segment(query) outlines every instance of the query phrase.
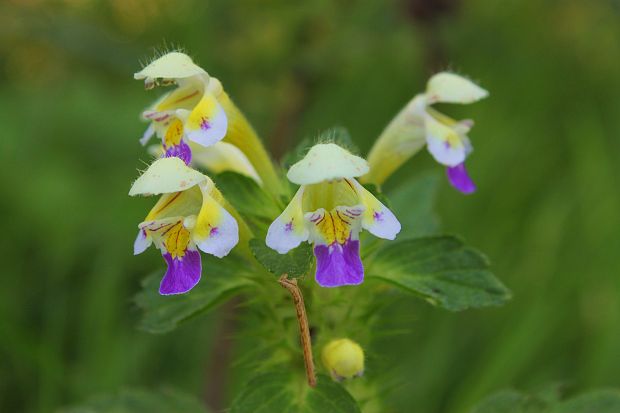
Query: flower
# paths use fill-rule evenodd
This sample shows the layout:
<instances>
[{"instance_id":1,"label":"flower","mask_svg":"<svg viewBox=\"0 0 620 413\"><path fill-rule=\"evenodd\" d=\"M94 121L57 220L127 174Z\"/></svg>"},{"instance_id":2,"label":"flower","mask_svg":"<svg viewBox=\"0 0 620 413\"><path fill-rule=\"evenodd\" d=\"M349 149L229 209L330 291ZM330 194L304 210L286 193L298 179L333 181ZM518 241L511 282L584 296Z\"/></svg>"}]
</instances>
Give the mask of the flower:
<instances>
[{"instance_id":1,"label":"flower","mask_svg":"<svg viewBox=\"0 0 620 413\"><path fill-rule=\"evenodd\" d=\"M359 234L363 228L378 237L393 240L402 227L393 213L378 200L354 178L368 173L368 165L365 160L352 154L335 144L327 143L313 146L305 157L290 168L287 177L291 182L301 185L291 202L269 228L265 244L283 255L304 241L314 243L314 254L317 260L316 271L316 280L322 287L332 287L361 284L365 272L359 254Z\"/></svg>"},{"instance_id":2,"label":"flower","mask_svg":"<svg viewBox=\"0 0 620 413\"><path fill-rule=\"evenodd\" d=\"M322 354L322 360L324 365L334 380L341 381L345 379L349 379L362 376L364 371L364 353L362 348L355 342L347 338L330 341L323 349Z\"/></svg>"},{"instance_id":3,"label":"flower","mask_svg":"<svg viewBox=\"0 0 620 413\"><path fill-rule=\"evenodd\" d=\"M253 178L260 184L265 183L274 194L279 194L282 190L281 183L270 158L253 128L224 90L220 81L195 64L190 57L180 52L170 52L158 58L133 76L137 79L144 79L147 90L158 85L176 84L177 88L166 94L141 114L150 124L140 141L144 146L155 134L162 139L162 157L180 157L188 166L194 158L196 166L202 166L212 172L231 170Z\"/></svg>"},{"instance_id":4,"label":"flower","mask_svg":"<svg viewBox=\"0 0 620 413\"><path fill-rule=\"evenodd\" d=\"M160 285L159 293L163 295L186 293L197 284L201 276L201 259L198 249L221 258L227 255L239 241L239 228L236 220L224 207L224 199L211 180L206 176L186 166L182 160L176 157L158 159L137 179L130 190L129 195L148 195L163 194L159 200L139 226L138 235L134 244L134 254L140 254L153 244L160 250L168 267Z\"/></svg>"},{"instance_id":5,"label":"flower","mask_svg":"<svg viewBox=\"0 0 620 413\"><path fill-rule=\"evenodd\" d=\"M435 103L472 103L488 96L488 92L467 79L449 72L441 72L431 77L427 84L426 92L415 96L388 125L370 151L368 159L371 168L368 176L364 177L364 181L380 184L408 159L416 153L425 145L436 161L446 166L448 180L454 187L463 193L471 193L475 191L475 185L468 175L464 163L467 157L472 151L472 146L467 134L473 126L473 121L469 120L456 121L442 114L431 107Z\"/></svg>"},{"instance_id":6,"label":"flower","mask_svg":"<svg viewBox=\"0 0 620 413\"><path fill-rule=\"evenodd\" d=\"M177 84L177 88L166 94L142 114L144 119L151 122L140 141L144 146L155 133L161 138L166 157L179 157L188 165L193 155L187 142L194 142L203 146L210 146L224 138L228 127L228 121L225 111L216 98L222 87L218 80L209 76L206 71L194 64L190 57L180 52L171 52L160 57L134 75L134 79L144 79L146 89L159 85Z\"/></svg>"}]
</instances>

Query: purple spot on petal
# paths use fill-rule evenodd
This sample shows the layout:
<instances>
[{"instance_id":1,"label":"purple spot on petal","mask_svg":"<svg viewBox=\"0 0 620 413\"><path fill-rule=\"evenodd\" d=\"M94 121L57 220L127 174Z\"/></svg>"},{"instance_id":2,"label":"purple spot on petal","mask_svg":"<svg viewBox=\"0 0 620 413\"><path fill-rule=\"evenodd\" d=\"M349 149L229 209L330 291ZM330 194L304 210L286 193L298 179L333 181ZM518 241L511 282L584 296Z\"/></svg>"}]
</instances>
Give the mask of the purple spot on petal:
<instances>
[{"instance_id":1,"label":"purple spot on petal","mask_svg":"<svg viewBox=\"0 0 620 413\"><path fill-rule=\"evenodd\" d=\"M316 280L318 284L324 287L336 287L346 285L356 285L362 283L364 275L364 269L359 254L359 241L349 239L342 245L334 242L331 246L322 245L316 245L314 249L314 254L317 261L316 276Z\"/></svg>"},{"instance_id":2,"label":"purple spot on petal","mask_svg":"<svg viewBox=\"0 0 620 413\"><path fill-rule=\"evenodd\" d=\"M451 145L449 141L445 141L444 144L444 148L446 149L450 149L451 147Z\"/></svg>"},{"instance_id":3,"label":"purple spot on petal","mask_svg":"<svg viewBox=\"0 0 620 413\"><path fill-rule=\"evenodd\" d=\"M200 125L200 128L203 130L207 130L211 128L211 126L207 119L206 118L202 118Z\"/></svg>"},{"instance_id":4,"label":"purple spot on petal","mask_svg":"<svg viewBox=\"0 0 620 413\"><path fill-rule=\"evenodd\" d=\"M218 227L212 227L209 233L210 238L211 237L213 237L219 234L219 232Z\"/></svg>"},{"instance_id":5,"label":"purple spot on petal","mask_svg":"<svg viewBox=\"0 0 620 413\"><path fill-rule=\"evenodd\" d=\"M163 256L168 266L166 273L161 282L159 292L162 295L182 294L187 292L193 288L198 282L201 276L201 257L198 251L188 249L183 257L178 257L174 258L168 253L164 253Z\"/></svg>"},{"instance_id":6,"label":"purple spot on petal","mask_svg":"<svg viewBox=\"0 0 620 413\"><path fill-rule=\"evenodd\" d=\"M285 229L284 227L285 232L291 232L293 228L293 222L291 221L286 224L285 225Z\"/></svg>"},{"instance_id":7,"label":"purple spot on petal","mask_svg":"<svg viewBox=\"0 0 620 413\"><path fill-rule=\"evenodd\" d=\"M461 192L465 194L471 194L476 190L476 186L469 176L465 167L465 163L461 163L456 166L452 167L448 167L446 170L448 179L452 186Z\"/></svg>"},{"instance_id":8,"label":"purple spot on petal","mask_svg":"<svg viewBox=\"0 0 620 413\"><path fill-rule=\"evenodd\" d=\"M380 211L374 211L373 213L373 217L374 221L383 221L383 218L384 212Z\"/></svg>"},{"instance_id":9,"label":"purple spot on petal","mask_svg":"<svg viewBox=\"0 0 620 413\"><path fill-rule=\"evenodd\" d=\"M186 144L182 139L179 145L168 146L170 147L164 146L165 152L163 157L167 158L172 157L177 157L184 161L186 165L190 165L192 158L192 154L190 146Z\"/></svg>"}]
</instances>

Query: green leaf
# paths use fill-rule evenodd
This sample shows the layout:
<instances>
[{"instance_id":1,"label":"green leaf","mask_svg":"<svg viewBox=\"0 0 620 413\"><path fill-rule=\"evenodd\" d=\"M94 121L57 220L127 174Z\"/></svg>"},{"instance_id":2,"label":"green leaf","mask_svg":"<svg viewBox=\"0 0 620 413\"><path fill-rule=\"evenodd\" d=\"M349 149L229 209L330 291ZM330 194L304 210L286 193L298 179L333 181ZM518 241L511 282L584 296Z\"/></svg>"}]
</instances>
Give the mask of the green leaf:
<instances>
[{"instance_id":1,"label":"green leaf","mask_svg":"<svg viewBox=\"0 0 620 413\"><path fill-rule=\"evenodd\" d=\"M390 207L398 218L402 226L399 238L410 238L416 236L430 235L436 233L440 227L439 219L434 211L435 203L440 181L440 177L434 172L422 174L414 179L408 180L397 188L389 191L388 196L391 202Z\"/></svg>"},{"instance_id":2,"label":"green leaf","mask_svg":"<svg viewBox=\"0 0 620 413\"><path fill-rule=\"evenodd\" d=\"M151 333L164 333L174 330L179 324L196 315L208 311L251 285L251 281L244 276L247 270L242 260L230 257L222 259L208 255L203 254L202 259L203 272L201 281L189 293L172 296L163 296L158 293L159 285L164 272L159 271L145 278L142 283L142 291L136 295L135 302L144 312L138 328Z\"/></svg>"},{"instance_id":3,"label":"green leaf","mask_svg":"<svg viewBox=\"0 0 620 413\"><path fill-rule=\"evenodd\" d=\"M258 217L271 221L281 213L280 209L274 200L252 179L246 176L233 172L227 171L214 176L214 181L228 202L243 216Z\"/></svg>"},{"instance_id":4,"label":"green leaf","mask_svg":"<svg viewBox=\"0 0 620 413\"><path fill-rule=\"evenodd\" d=\"M488 263L485 257L475 249L464 245L462 241L452 236L433 236L388 243L374 255L367 266L368 278L376 278L389 282L406 291L420 295L432 304L454 311L505 303L510 297L510 292L488 269Z\"/></svg>"},{"instance_id":5,"label":"green leaf","mask_svg":"<svg viewBox=\"0 0 620 413\"><path fill-rule=\"evenodd\" d=\"M270 413L274 412L283 413L315 413L319 412L340 413L359 413L360 410L356 402L348 392L340 385L327 376L321 374L317 378L317 384L316 388L310 388L301 378L285 372L272 372L260 375L249 381L233 401L230 413Z\"/></svg>"},{"instance_id":6,"label":"green leaf","mask_svg":"<svg viewBox=\"0 0 620 413\"><path fill-rule=\"evenodd\" d=\"M616 413L620 412L620 391L612 389L606 390L598 390L574 397L558 404L548 413Z\"/></svg>"},{"instance_id":7,"label":"green leaf","mask_svg":"<svg viewBox=\"0 0 620 413\"><path fill-rule=\"evenodd\" d=\"M490 396L485 399L473 409L471 413L543 413L545 410L545 403L515 390L504 390Z\"/></svg>"},{"instance_id":8,"label":"green leaf","mask_svg":"<svg viewBox=\"0 0 620 413\"><path fill-rule=\"evenodd\" d=\"M207 413L207 411L200 401L190 396L168 389L163 389L159 392L135 389L133 390L124 390L113 395L109 395L96 398L85 404L78 406L61 409L58 413Z\"/></svg>"},{"instance_id":9,"label":"green leaf","mask_svg":"<svg viewBox=\"0 0 620 413\"><path fill-rule=\"evenodd\" d=\"M290 278L296 278L307 274L312 267L313 261L313 254L311 244L303 243L296 248L290 251L286 254L280 254L276 251L266 246L263 238L250 240L249 244L252 252L256 259L270 272L277 276L287 273Z\"/></svg>"}]
</instances>

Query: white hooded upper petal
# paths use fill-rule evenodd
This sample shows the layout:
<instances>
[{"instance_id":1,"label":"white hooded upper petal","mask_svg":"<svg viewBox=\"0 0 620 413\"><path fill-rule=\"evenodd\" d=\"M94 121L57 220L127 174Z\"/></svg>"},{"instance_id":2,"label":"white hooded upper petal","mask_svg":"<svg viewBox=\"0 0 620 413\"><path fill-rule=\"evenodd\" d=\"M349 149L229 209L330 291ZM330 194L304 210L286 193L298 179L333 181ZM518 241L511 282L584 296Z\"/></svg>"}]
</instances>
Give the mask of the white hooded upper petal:
<instances>
[{"instance_id":1,"label":"white hooded upper petal","mask_svg":"<svg viewBox=\"0 0 620 413\"><path fill-rule=\"evenodd\" d=\"M458 103L463 104L472 103L488 96L488 92L471 81L461 76L448 72L440 72L429 79L426 92L428 104L437 102L448 103Z\"/></svg>"},{"instance_id":2,"label":"white hooded upper petal","mask_svg":"<svg viewBox=\"0 0 620 413\"><path fill-rule=\"evenodd\" d=\"M150 195L177 192L186 190L197 184L207 181L209 178L201 173L187 166L180 158L172 157L159 159L152 163L144 173L135 181L130 190L129 196L142 195Z\"/></svg>"},{"instance_id":3,"label":"white hooded upper petal","mask_svg":"<svg viewBox=\"0 0 620 413\"><path fill-rule=\"evenodd\" d=\"M179 52L170 52L156 59L141 70L134 74L134 78L138 80L145 79L145 83L160 78L167 79L182 79L199 75L207 75L206 71L194 63L190 57L183 53Z\"/></svg>"},{"instance_id":4,"label":"white hooded upper petal","mask_svg":"<svg viewBox=\"0 0 620 413\"><path fill-rule=\"evenodd\" d=\"M270 226L266 238L266 245L281 254L284 254L300 245L300 243L308 239L309 233L304 218L304 214L302 208L302 201L305 188L301 186L289 204L282 213L281 215L276 218Z\"/></svg>"},{"instance_id":5,"label":"white hooded upper petal","mask_svg":"<svg viewBox=\"0 0 620 413\"><path fill-rule=\"evenodd\" d=\"M359 196L361 204L364 205L362 219L362 228L366 229L372 234L380 238L393 240L401 229L401 224L391 210L384 205L370 192L354 179L351 182L355 188Z\"/></svg>"},{"instance_id":6,"label":"white hooded upper petal","mask_svg":"<svg viewBox=\"0 0 620 413\"><path fill-rule=\"evenodd\" d=\"M361 176L365 174L369 171L369 166L366 160L360 157L354 155L334 143L318 144L312 147L303 159L293 165L289 170L287 176L290 181L299 185L306 185L346 178L352 178Z\"/></svg>"}]
</instances>

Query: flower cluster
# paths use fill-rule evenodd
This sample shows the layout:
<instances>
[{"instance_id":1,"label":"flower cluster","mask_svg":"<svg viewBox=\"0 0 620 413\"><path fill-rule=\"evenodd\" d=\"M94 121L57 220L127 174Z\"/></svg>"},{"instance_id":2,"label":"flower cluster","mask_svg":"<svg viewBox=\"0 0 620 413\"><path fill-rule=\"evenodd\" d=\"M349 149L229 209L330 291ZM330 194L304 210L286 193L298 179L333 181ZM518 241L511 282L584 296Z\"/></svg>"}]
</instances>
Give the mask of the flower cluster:
<instances>
[{"instance_id":1,"label":"flower cluster","mask_svg":"<svg viewBox=\"0 0 620 413\"><path fill-rule=\"evenodd\" d=\"M154 135L161 139L161 145L151 151L159 156L133 184L129 195L160 195L160 199L140 224L133 252L139 254L153 244L160 250L168 267L159 288L162 295L186 293L198 283L202 270L200 251L222 258L229 254L238 243L247 243L251 236L243 219L226 200L209 177L196 169L203 168L212 173L232 171L251 177L277 204L289 186L281 178L253 129L225 92L220 81L210 75L183 53L173 52L160 57L134 75L136 79L144 80L147 89L171 85L175 87L142 113L142 118L150 124L140 141L145 146ZM431 105L437 102L470 103L486 96L487 92L465 79L451 73L440 73L430 79L425 93L415 97L384 131L369 154L369 162L332 142L316 144L287 173L288 180L299 187L282 213L269 226L265 241L268 247L284 255L305 241L313 244L316 261L315 279L322 288L361 284L365 276L360 251L360 234L364 229L378 238L394 240L402 227L394 214L357 180L379 184L425 144L437 161L447 166L450 182L462 192L472 192L474 187L465 170L464 162L472 147L466 135L472 125L471 121L455 121L435 111Z\"/></svg>"}]
</instances>

